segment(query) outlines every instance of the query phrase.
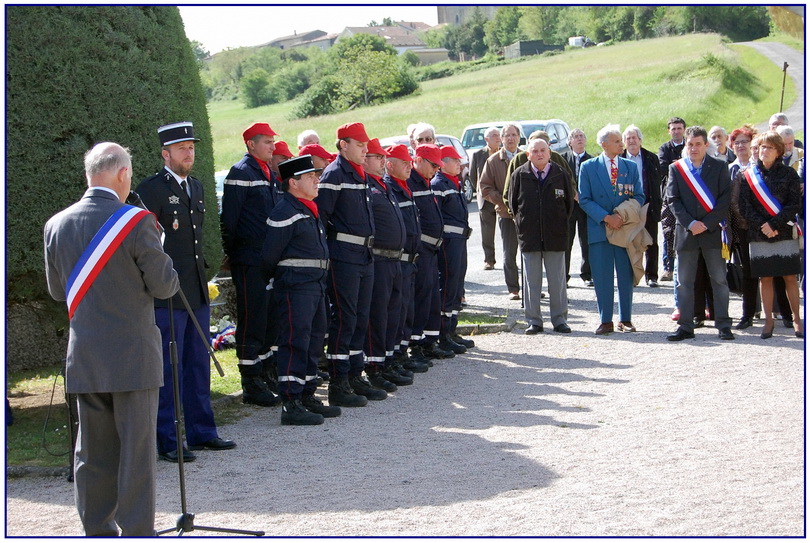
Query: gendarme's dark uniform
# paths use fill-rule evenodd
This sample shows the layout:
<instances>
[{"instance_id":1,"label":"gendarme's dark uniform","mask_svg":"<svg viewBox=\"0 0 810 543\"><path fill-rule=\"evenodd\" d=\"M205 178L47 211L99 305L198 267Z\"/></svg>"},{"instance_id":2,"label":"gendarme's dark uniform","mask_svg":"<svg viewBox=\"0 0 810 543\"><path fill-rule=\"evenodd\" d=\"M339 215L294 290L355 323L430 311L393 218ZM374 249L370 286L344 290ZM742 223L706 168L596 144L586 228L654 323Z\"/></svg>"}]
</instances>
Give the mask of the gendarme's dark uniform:
<instances>
[{"instance_id":1,"label":"gendarme's dark uniform","mask_svg":"<svg viewBox=\"0 0 810 543\"><path fill-rule=\"evenodd\" d=\"M265 266L264 271L266 279L273 279L273 289L276 294L279 326L278 350L275 356L277 366L279 393L284 400L292 400L304 394L315 394L318 360L323 351L323 343L326 330L326 284L329 253L323 226L319 218L303 203L289 193L284 193L269 217L269 227L262 252Z\"/></svg>"},{"instance_id":2,"label":"gendarme's dark uniform","mask_svg":"<svg viewBox=\"0 0 810 543\"><path fill-rule=\"evenodd\" d=\"M439 171L431 181L431 186L437 199L443 221L443 242L438 252L438 272L441 307L441 335L455 333L461 302L467 266L467 249L466 244L471 232L468 221L469 214L465 197L461 193L457 177L454 179Z\"/></svg>"},{"instance_id":3,"label":"gendarme's dark uniform","mask_svg":"<svg viewBox=\"0 0 810 543\"><path fill-rule=\"evenodd\" d=\"M210 317L205 258L203 254L203 224L205 213L203 188L201 182L189 176L186 181L191 193L185 192L176 178L167 168L163 168L159 173L141 182L136 190L145 206L155 214L164 231L163 249L171 258L180 280L180 285L198 322L206 329ZM172 299L181 388L187 442L191 445L201 444L218 437L210 402L210 361L207 350L179 296L175 295ZM175 451L177 446L173 389L173 376L170 357L170 318L167 300L155 299L155 321L161 331L163 346L164 385L160 390L157 424L158 450L162 453Z\"/></svg>"},{"instance_id":4,"label":"gendarme's dark uniform","mask_svg":"<svg viewBox=\"0 0 810 543\"><path fill-rule=\"evenodd\" d=\"M366 179L344 156L339 156L322 172L316 201L322 221L326 227L330 258L328 292L332 306L327 351L330 377L360 376L364 368L362 349L368 323L374 277L374 271L371 247L374 243L375 232L370 192Z\"/></svg>"},{"instance_id":5,"label":"gendarme's dark uniform","mask_svg":"<svg viewBox=\"0 0 810 543\"><path fill-rule=\"evenodd\" d=\"M269 176L265 174L258 161L247 152L242 159L231 168L224 182L221 214L220 219L224 250L230 261L233 281L237 296L237 327L235 332L237 356L243 375L260 375L262 367L261 362L270 356L277 333L277 325L274 315L272 290L266 290L266 282L261 272L262 258L261 251L268 230L267 220L281 195L275 175L268 169Z\"/></svg>"},{"instance_id":6,"label":"gendarme's dark uniform","mask_svg":"<svg viewBox=\"0 0 810 543\"><path fill-rule=\"evenodd\" d=\"M426 344L433 343L438 339L440 324L440 301L439 297L437 251L442 242L443 230L443 221L441 212L429 181L414 168L408 180L408 184L415 204L419 212L421 230L419 256L416 266L414 301L414 317L410 340Z\"/></svg>"},{"instance_id":7,"label":"gendarme's dark uniform","mask_svg":"<svg viewBox=\"0 0 810 543\"><path fill-rule=\"evenodd\" d=\"M375 228L375 239L372 251L374 256L374 281L367 336L363 346L367 363L379 366L385 365L386 357L391 357L396 343L402 304L402 275L400 260L406 240L405 224L398 203L387 184L380 178L368 174Z\"/></svg>"},{"instance_id":8,"label":"gendarme's dark uniform","mask_svg":"<svg viewBox=\"0 0 810 543\"><path fill-rule=\"evenodd\" d=\"M392 196L397 202L402 215L406 233L402 256L400 258L400 265L402 273L401 311L397 328L395 346L402 353L406 355L411 336L414 314L414 284L416 272L416 262L421 245L421 230L419 214L406 180L397 180L387 175L383 181L390 187Z\"/></svg>"}]
</instances>

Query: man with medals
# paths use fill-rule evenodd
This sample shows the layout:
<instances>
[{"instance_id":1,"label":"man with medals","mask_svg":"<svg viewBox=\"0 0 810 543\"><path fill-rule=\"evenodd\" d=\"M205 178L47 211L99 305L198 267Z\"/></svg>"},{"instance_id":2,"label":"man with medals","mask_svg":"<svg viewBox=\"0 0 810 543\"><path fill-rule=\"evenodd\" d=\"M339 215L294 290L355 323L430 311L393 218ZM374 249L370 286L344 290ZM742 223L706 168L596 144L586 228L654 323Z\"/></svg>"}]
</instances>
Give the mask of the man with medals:
<instances>
[{"instance_id":1,"label":"man with medals","mask_svg":"<svg viewBox=\"0 0 810 543\"><path fill-rule=\"evenodd\" d=\"M714 294L714 317L720 340L734 340L731 330L731 319L728 312L729 289L726 279L726 268L723 252L722 223L728 214L731 195L729 171L725 162L707 156L708 136L704 128L695 125L686 129L685 135L687 157L676 161L669 166L669 175L666 190L666 200L676 219L675 236L676 263L678 280L677 293L679 320L679 329L666 337L670 341L680 341L694 337L694 323L692 319L695 300L694 285L698 258L702 253L710 278Z\"/></svg>"}]
</instances>

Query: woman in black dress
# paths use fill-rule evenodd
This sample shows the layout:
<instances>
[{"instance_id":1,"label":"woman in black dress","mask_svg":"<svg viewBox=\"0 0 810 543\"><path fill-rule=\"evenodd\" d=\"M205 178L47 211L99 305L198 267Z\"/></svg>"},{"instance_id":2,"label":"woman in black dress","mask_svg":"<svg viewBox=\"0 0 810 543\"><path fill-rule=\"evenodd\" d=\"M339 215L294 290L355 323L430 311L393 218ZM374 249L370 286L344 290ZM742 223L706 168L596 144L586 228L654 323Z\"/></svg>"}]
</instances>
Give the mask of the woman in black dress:
<instances>
[{"instance_id":1,"label":"woman in black dress","mask_svg":"<svg viewBox=\"0 0 810 543\"><path fill-rule=\"evenodd\" d=\"M801 264L799 242L794 236L794 223L801 208L801 191L799 177L795 170L783 164L781 159L785 148L782 137L770 130L759 138L759 157L756 165L744 170L745 182L740 185L740 211L748 223L749 246L752 276L760 277L761 294L766 320L761 336L764 340L772 336L774 325L773 312L773 277L784 277L789 303L794 314L794 329L796 337L803 337L803 324L800 317L799 298L797 275L801 272Z\"/></svg>"}]
</instances>

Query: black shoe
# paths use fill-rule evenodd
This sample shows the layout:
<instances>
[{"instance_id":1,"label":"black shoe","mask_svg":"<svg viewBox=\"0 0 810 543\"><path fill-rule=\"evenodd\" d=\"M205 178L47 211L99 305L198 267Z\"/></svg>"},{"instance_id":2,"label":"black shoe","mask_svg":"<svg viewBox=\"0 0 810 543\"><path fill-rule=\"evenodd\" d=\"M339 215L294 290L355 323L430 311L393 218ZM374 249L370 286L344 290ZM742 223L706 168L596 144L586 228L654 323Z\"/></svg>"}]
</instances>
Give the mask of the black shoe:
<instances>
[{"instance_id":1,"label":"black shoe","mask_svg":"<svg viewBox=\"0 0 810 543\"><path fill-rule=\"evenodd\" d=\"M784 328L788 328L792 329L794 323L792 318L783 318L782 320Z\"/></svg>"},{"instance_id":2,"label":"black shoe","mask_svg":"<svg viewBox=\"0 0 810 543\"><path fill-rule=\"evenodd\" d=\"M426 373L429 369L430 366L426 363L420 362L414 359L408 358L402 365L405 370L414 373Z\"/></svg>"},{"instance_id":3,"label":"black shoe","mask_svg":"<svg viewBox=\"0 0 810 543\"><path fill-rule=\"evenodd\" d=\"M693 320L693 325L695 329L697 328L701 328L705 326L705 320L695 317Z\"/></svg>"},{"instance_id":4,"label":"black shoe","mask_svg":"<svg viewBox=\"0 0 810 543\"><path fill-rule=\"evenodd\" d=\"M363 396L369 400L378 401L386 399L388 395L385 390L379 389L371 385L371 383L361 375L349 377L348 382L353 392L358 395Z\"/></svg>"},{"instance_id":5,"label":"black shoe","mask_svg":"<svg viewBox=\"0 0 810 543\"><path fill-rule=\"evenodd\" d=\"M366 397L361 395L355 394L349 384L347 377L333 379L329 384L328 389L328 399L330 406L353 407L362 407L367 405L368 401Z\"/></svg>"},{"instance_id":6,"label":"black shoe","mask_svg":"<svg viewBox=\"0 0 810 543\"><path fill-rule=\"evenodd\" d=\"M543 332L543 326L541 325L531 324L525 329L524 334L529 335L535 335L535 334Z\"/></svg>"},{"instance_id":7,"label":"black shoe","mask_svg":"<svg viewBox=\"0 0 810 543\"><path fill-rule=\"evenodd\" d=\"M442 349L451 351L456 354L464 354L467 350L465 346L459 344L454 342L449 336L449 334L445 334L439 339L438 346Z\"/></svg>"},{"instance_id":8,"label":"black shoe","mask_svg":"<svg viewBox=\"0 0 810 543\"><path fill-rule=\"evenodd\" d=\"M277 366L274 358L272 356L262 361L261 377L271 392L277 395L278 393L278 385Z\"/></svg>"},{"instance_id":9,"label":"black shoe","mask_svg":"<svg viewBox=\"0 0 810 543\"><path fill-rule=\"evenodd\" d=\"M416 345L411 347L410 346L410 351L409 360L431 367L433 366L433 364L429 357L425 353L423 347L420 345ZM406 366L407 368L416 371L411 368Z\"/></svg>"},{"instance_id":10,"label":"black shoe","mask_svg":"<svg viewBox=\"0 0 810 543\"><path fill-rule=\"evenodd\" d=\"M218 437L205 442L200 444L194 445L189 445L189 449L193 451L201 450L205 449L210 450L227 450L232 449L236 447L236 443L231 440L225 440Z\"/></svg>"},{"instance_id":11,"label":"black shoe","mask_svg":"<svg viewBox=\"0 0 810 543\"><path fill-rule=\"evenodd\" d=\"M397 386L407 386L413 384L413 373L410 377L403 375L396 370L398 365L392 362L385 366L382 371L382 377L389 382Z\"/></svg>"},{"instance_id":12,"label":"black shoe","mask_svg":"<svg viewBox=\"0 0 810 543\"><path fill-rule=\"evenodd\" d=\"M654 279L648 279L647 282L648 287L652 288L656 288L659 286L658 282Z\"/></svg>"},{"instance_id":13,"label":"black shoe","mask_svg":"<svg viewBox=\"0 0 810 543\"><path fill-rule=\"evenodd\" d=\"M473 340L464 338L457 334L458 333L454 333L449 336L456 343L462 345L468 349L475 347L475 343Z\"/></svg>"},{"instance_id":14,"label":"black shoe","mask_svg":"<svg viewBox=\"0 0 810 543\"><path fill-rule=\"evenodd\" d=\"M404 377L408 378L413 379L414 375L414 372L404 368L401 361L393 360L395 361L390 362L392 370ZM387 362L386 369L387 369L388 364ZM407 361L407 357L406 359L403 361ZM427 371L427 368L424 370Z\"/></svg>"},{"instance_id":15,"label":"black shoe","mask_svg":"<svg viewBox=\"0 0 810 543\"><path fill-rule=\"evenodd\" d=\"M554 327L554 331L560 333L571 333L571 329L566 323L562 323Z\"/></svg>"},{"instance_id":16,"label":"black shoe","mask_svg":"<svg viewBox=\"0 0 810 543\"><path fill-rule=\"evenodd\" d=\"M685 339L692 339L695 337L694 333L686 330L682 328L678 328L674 333L667 335L667 341L681 341Z\"/></svg>"},{"instance_id":17,"label":"black shoe","mask_svg":"<svg viewBox=\"0 0 810 543\"><path fill-rule=\"evenodd\" d=\"M368 378L368 382L375 388L381 389L387 392L393 392L397 390L397 385L386 378L383 374L383 368L377 365L369 365L364 369Z\"/></svg>"},{"instance_id":18,"label":"black shoe","mask_svg":"<svg viewBox=\"0 0 810 543\"><path fill-rule=\"evenodd\" d=\"M734 340L735 338L732 332L731 331L730 327L725 327L720 329L718 333L718 337L722 340Z\"/></svg>"},{"instance_id":19,"label":"black shoe","mask_svg":"<svg viewBox=\"0 0 810 543\"><path fill-rule=\"evenodd\" d=\"M318 425L323 424L324 418L321 414L310 412L304 407L300 399L284 401L281 412L281 425Z\"/></svg>"},{"instance_id":20,"label":"black shoe","mask_svg":"<svg viewBox=\"0 0 810 543\"><path fill-rule=\"evenodd\" d=\"M341 411L340 407L334 406L327 406L313 394L309 394L305 391L301 398L301 403L309 412L319 414L326 418L333 418L341 415Z\"/></svg>"},{"instance_id":21,"label":"black shoe","mask_svg":"<svg viewBox=\"0 0 810 543\"><path fill-rule=\"evenodd\" d=\"M243 390L242 403L268 407L279 405L282 399L270 390L268 386L260 375L242 375L241 382Z\"/></svg>"},{"instance_id":22,"label":"black shoe","mask_svg":"<svg viewBox=\"0 0 810 543\"><path fill-rule=\"evenodd\" d=\"M321 382L318 385L329 382L329 376L328 372L324 371L318 370L317 375Z\"/></svg>"},{"instance_id":23,"label":"black shoe","mask_svg":"<svg viewBox=\"0 0 810 543\"><path fill-rule=\"evenodd\" d=\"M158 457L163 460L174 463L178 462L177 450L173 450L165 453L158 452ZM196 455L185 448L183 448L183 460L185 463L192 462L196 460Z\"/></svg>"},{"instance_id":24,"label":"black shoe","mask_svg":"<svg viewBox=\"0 0 810 543\"><path fill-rule=\"evenodd\" d=\"M588 279L584 281L586 282L585 283L586 287L593 287L594 285L594 284L592 279Z\"/></svg>"},{"instance_id":25,"label":"black shoe","mask_svg":"<svg viewBox=\"0 0 810 543\"><path fill-rule=\"evenodd\" d=\"M735 327L735 329L739 330L743 330L748 328L752 326L753 324L752 319L750 318L745 317L740 320L740 321Z\"/></svg>"},{"instance_id":26,"label":"black shoe","mask_svg":"<svg viewBox=\"0 0 810 543\"><path fill-rule=\"evenodd\" d=\"M768 339L772 337L773 333L773 327L772 325L771 329L766 331L764 328L760 335L761 339Z\"/></svg>"},{"instance_id":27,"label":"black shoe","mask_svg":"<svg viewBox=\"0 0 810 543\"><path fill-rule=\"evenodd\" d=\"M435 343L430 343L430 344L422 346L422 352L427 358L432 359L438 359L453 358L456 354L452 351L444 349Z\"/></svg>"}]
</instances>

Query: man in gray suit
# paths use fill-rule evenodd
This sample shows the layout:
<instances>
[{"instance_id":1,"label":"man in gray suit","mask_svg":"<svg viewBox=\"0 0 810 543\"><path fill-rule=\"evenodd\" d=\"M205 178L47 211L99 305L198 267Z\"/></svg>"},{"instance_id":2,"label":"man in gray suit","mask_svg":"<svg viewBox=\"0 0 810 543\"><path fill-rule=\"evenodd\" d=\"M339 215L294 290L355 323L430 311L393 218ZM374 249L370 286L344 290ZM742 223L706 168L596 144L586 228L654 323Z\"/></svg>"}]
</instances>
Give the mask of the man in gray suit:
<instances>
[{"instance_id":1,"label":"man in gray suit","mask_svg":"<svg viewBox=\"0 0 810 543\"><path fill-rule=\"evenodd\" d=\"M163 251L154 215L123 203L130 191L132 171L130 154L117 143L98 143L85 156L85 169L89 187L81 200L48 220L44 233L46 278L52 298L67 302L70 326L66 373L66 392L77 395L79 424L74 463L75 494L77 509L87 536L117 536L119 527L123 536L154 536L156 448L155 430L159 389L163 383L161 334L154 322L154 298L170 298L180 286L170 258Z\"/></svg>"},{"instance_id":2,"label":"man in gray suit","mask_svg":"<svg viewBox=\"0 0 810 543\"><path fill-rule=\"evenodd\" d=\"M692 318L694 314L695 292L694 285L699 256L703 255L710 278L714 294L714 317L720 340L734 340L728 309L729 291L726 278L726 266L722 254L721 222L727 217L731 199L730 176L726 163L707 155L708 145L707 131L699 126L693 126L686 129L685 136L687 157L676 161L670 165L666 190L666 200L676 219L674 245L676 253L678 311L680 315L677 331L667 336L668 341L679 341L694 337L694 324Z\"/></svg>"}]
</instances>

